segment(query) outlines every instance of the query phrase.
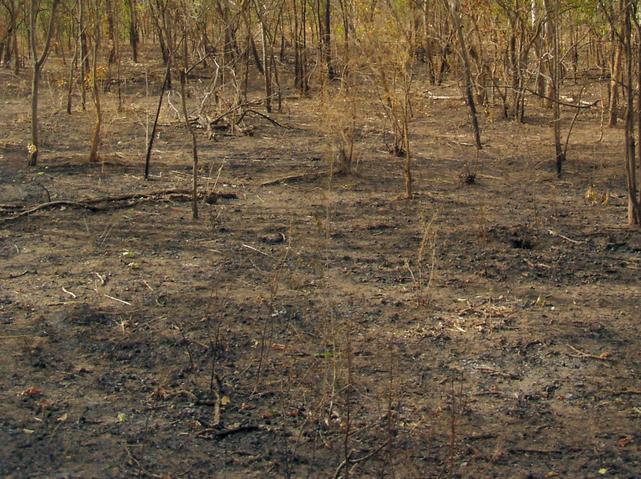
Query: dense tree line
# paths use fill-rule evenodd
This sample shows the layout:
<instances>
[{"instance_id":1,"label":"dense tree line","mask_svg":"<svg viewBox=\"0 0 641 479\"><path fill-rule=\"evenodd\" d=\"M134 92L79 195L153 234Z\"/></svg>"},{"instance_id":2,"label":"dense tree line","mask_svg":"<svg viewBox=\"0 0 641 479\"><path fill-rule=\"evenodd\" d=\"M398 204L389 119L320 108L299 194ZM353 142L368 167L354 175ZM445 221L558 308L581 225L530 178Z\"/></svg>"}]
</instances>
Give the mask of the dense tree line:
<instances>
[{"instance_id":1,"label":"dense tree line","mask_svg":"<svg viewBox=\"0 0 641 479\"><path fill-rule=\"evenodd\" d=\"M610 128L622 122L626 133L624 160L628 192L628 218L630 225L641 225L639 182L641 149L634 146L641 141L641 98L638 93L641 82L641 14L638 0L124 0L0 0L0 62L18 74L27 67L32 73L32 129L28 163L35 166L38 156L38 93L41 74L48 57L53 54L69 68L67 112L72 113L75 94L84 110L90 95L97 118L88 161L97 161L102 120L99 83L105 76L118 81L121 62L141 62L143 49L165 65L162 92L173 88L177 77L182 89L196 71L208 71L213 84L208 92L225 87L229 109L237 113L248 100L249 78L261 77L263 94L260 100L267 114L282 107L285 88L294 88L304 95L316 95L328 88L338 87L344 96L364 85L376 92L394 133L392 152L406 159L404 170L407 197L412 197L410 127L412 90L417 77L437 86L447 79L459 80L468 106L477 150L483 147L476 110L494 105L507 120L526 121L529 104L536 100L549 108L557 174L562 175L567 149L561 118L563 110L577 114L589 103L562 95L564 88L590 82L608 85L602 100ZM340 134L342 170L351 169L350 124ZM192 136L195 163L197 159L197 142L186 104L182 106L186 127Z\"/></svg>"}]
</instances>

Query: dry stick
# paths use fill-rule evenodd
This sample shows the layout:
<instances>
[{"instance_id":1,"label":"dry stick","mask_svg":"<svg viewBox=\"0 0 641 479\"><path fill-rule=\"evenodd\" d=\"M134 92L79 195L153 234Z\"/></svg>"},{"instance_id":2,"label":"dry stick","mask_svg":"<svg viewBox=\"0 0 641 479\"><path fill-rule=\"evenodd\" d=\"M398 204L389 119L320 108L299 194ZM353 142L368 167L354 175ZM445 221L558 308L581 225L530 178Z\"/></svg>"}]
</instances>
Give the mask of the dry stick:
<instances>
[{"instance_id":1,"label":"dry stick","mask_svg":"<svg viewBox=\"0 0 641 479\"><path fill-rule=\"evenodd\" d=\"M523 87L524 91L526 91L538 97L559 105L573 108L582 109L589 109L594 107L602 101L599 99L591 103L585 105L580 103L576 104L571 103L560 100L556 100L553 98L530 89L526 87Z\"/></svg>"},{"instance_id":2,"label":"dry stick","mask_svg":"<svg viewBox=\"0 0 641 479\"><path fill-rule=\"evenodd\" d=\"M564 159L567 155L567 152L569 144L570 137L575 124L582 109L578 107L577 109L571 123L566 137L566 141L564 146L563 153ZM578 105L581 105L581 101L583 94L585 90L585 86L582 88L577 101Z\"/></svg>"},{"instance_id":3,"label":"dry stick","mask_svg":"<svg viewBox=\"0 0 641 479\"><path fill-rule=\"evenodd\" d=\"M628 395L641 395L641 390L632 390L628 389L630 390L612 391L608 393L613 396Z\"/></svg>"},{"instance_id":4,"label":"dry stick","mask_svg":"<svg viewBox=\"0 0 641 479\"><path fill-rule=\"evenodd\" d=\"M281 177L258 184L261 187L270 186L278 184L285 183L289 181L293 181L310 180L317 179L328 175L327 172L314 172L310 173L306 173L290 175L283 177Z\"/></svg>"},{"instance_id":5,"label":"dry stick","mask_svg":"<svg viewBox=\"0 0 641 479\"><path fill-rule=\"evenodd\" d=\"M68 83L67 104L67 114L72 114L72 98L74 82L74 75L77 64L79 53L79 48L78 41L76 39L73 59L71 63L70 68Z\"/></svg>"},{"instance_id":6,"label":"dry stick","mask_svg":"<svg viewBox=\"0 0 641 479\"><path fill-rule=\"evenodd\" d=\"M552 230L547 230L550 235L558 237L563 239L574 244L582 244L586 242L584 241L575 240L571 238L570 238Z\"/></svg>"},{"instance_id":7,"label":"dry stick","mask_svg":"<svg viewBox=\"0 0 641 479\"><path fill-rule=\"evenodd\" d=\"M567 347L577 354L573 355L575 356L594 359L604 361L606 361L610 359L610 354L606 352L603 353L599 355L590 354L580 350L568 344Z\"/></svg>"},{"instance_id":8,"label":"dry stick","mask_svg":"<svg viewBox=\"0 0 641 479\"><path fill-rule=\"evenodd\" d=\"M107 298L120 303L123 304L131 306L132 304L133 303L108 295L109 294L104 294L105 298L106 296Z\"/></svg>"},{"instance_id":9,"label":"dry stick","mask_svg":"<svg viewBox=\"0 0 641 479\"><path fill-rule=\"evenodd\" d=\"M0 277L0 279L7 280L15 279L19 278L28 274L37 274L37 271L33 270L26 270L20 273L9 274L8 276L4 276Z\"/></svg>"},{"instance_id":10,"label":"dry stick","mask_svg":"<svg viewBox=\"0 0 641 479\"><path fill-rule=\"evenodd\" d=\"M207 53L199 60L186 70L186 74L188 75L199 65L204 62L210 57L213 55L213 52L208 52L210 53Z\"/></svg>"},{"instance_id":11,"label":"dry stick","mask_svg":"<svg viewBox=\"0 0 641 479\"><path fill-rule=\"evenodd\" d=\"M170 62L167 62L167 65L164 78L162 85L157 109L151 134L149 140L145 161L144 177L146 181L149 177L150 162L152 150L157 128L158 121L162 105L164 95L167 85L169 77L170 71Z\"/></svg>"},{"instance_id":12,"label":"dry stick","mask_svg":"<svg viewBox=\"0 0 641 479\"><path fill-rule=\"evenodd\" d=\"M351 459L351 453L350 457L342 461L337 468L333 477L335 479L339 478L343 468L344 468L349 464L354 465L365 461L371 458L386 447L388 443L386 440L385 442L369 453L359 458Z\"/></svg>"},{"instance_id":13,"label":"dry stick","mask_svg":"<svg viewBox=\"0 0 641 479\"><path fill-rule=\"evenodd\" d=\"M209 348L211 355L210 393L210 395L215 395L214 408L212 414L212 424L219 427L221 418L220 415L220 411L222 391L222 383L219 377L216 373L216 368L217 350L210 336L209 343ZM218 343L219 328L216 337L216 342ZM216 388L213 387L215 383Z\"/></svg>"},{"instance_id":14,"label":"dry stick","mask_svg":"<svg viewBox=\"0 0 641 479\"><path fill-rule=\"evenodd\" d=\"M197 434L197 437L207 437L208 434L212 434L210 438L222 439L227 436L243 432L250 432L257 431L261 430L261 427L256 425L246 425L230 429L219 431L212 430L211 428L203 430Z\"/></svg>"},{"instance_id":15,"label":"dry stick","mask_svg":"<svg viewBox=\"0 0 641 479\"><path fill-rule=\"evenodd\" d=\"M68 206L78 208L87 209L93 211L97 211L102 209L85 203L61 200L62 201L57 201L49 202L38 205L35 207L10 217L0 219L0 223L8 222L16 220L22 217L27 216L36 212L42 210L59 206Z\"/></svg>"},{"instance_id":16,"label":"dry stick","mask_svg":"<svg viewBox=\"0 0 641 479\"><path fill-rule=\"evenodd\" d=\"M235 112L235 111L248 106L255 106L260 105L260 101L251 101L249 102L241 103L232 107L212 120L209 121L210 125L214 125L228 115Z\"/></svg>"},{"instance_id":17,"label":"dry stick","mask_svg":"<svg viewBox=\"0 0 641 479\"><path fill-rule=\"evenodd\" d=\"M294 128L280 123L267 115L259 112L252 109L246 109L237 120L237 124L241 122L244 117L247 113L252 113L257 115L267 120L276 126L286 129L294 129Z\"/></svg>"}]
</instances>

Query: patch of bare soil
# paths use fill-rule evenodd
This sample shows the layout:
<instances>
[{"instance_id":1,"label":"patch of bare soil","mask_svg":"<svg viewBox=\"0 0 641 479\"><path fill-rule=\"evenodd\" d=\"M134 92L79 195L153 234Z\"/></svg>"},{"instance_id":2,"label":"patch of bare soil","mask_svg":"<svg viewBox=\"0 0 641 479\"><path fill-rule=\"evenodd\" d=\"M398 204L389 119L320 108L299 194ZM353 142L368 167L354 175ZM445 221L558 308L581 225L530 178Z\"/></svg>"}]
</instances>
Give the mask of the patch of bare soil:
<instances>
[{"instance_id":1,"label":"patch of bare soil","mask_svg":"<svg viewBox=\"0 0 641 479\"><path fill-rule=\"evenodd\" d=\"M343 477L348 470L352 477L639 477L641 466L641 339L638 330L640 296L641 236L626 229L621 130L607 130L599 143L599 111L582 113L574 129L563 179L555 178L548 112L532 104L525 125L485 116L482 123L485 144L473 185L460 181L467 162L476 161L464 103L419 97L411 126L417 193L413 201L398 199L402 189L401 161L385 152L382 129L363 130L358 138L359 174L259 185L292 173L326 173L330 139L316 130L315 101L292 98L274 118L297 129L284 129L257 116L252 118L253 136L201 139L201 188L233 195L200 204L201 218L194 222L184 196L142 194L190 188L189 139L181 122L165 111L152 164L152 181L142 181L146 107L151 112L156 100L140 96L140 85L125 92L125 111L117 113L114 93L105 93L106 127L100 165L86 165L92 112L61 113L55 87L43 104L44 161L35 169L24 168L28 135L28 79L3 73L0 145L0 475L6 477ZM102 204L99 212L61 205L4 222L38 203L132 194L141 196Z\"/></svg>"}]
</instances>

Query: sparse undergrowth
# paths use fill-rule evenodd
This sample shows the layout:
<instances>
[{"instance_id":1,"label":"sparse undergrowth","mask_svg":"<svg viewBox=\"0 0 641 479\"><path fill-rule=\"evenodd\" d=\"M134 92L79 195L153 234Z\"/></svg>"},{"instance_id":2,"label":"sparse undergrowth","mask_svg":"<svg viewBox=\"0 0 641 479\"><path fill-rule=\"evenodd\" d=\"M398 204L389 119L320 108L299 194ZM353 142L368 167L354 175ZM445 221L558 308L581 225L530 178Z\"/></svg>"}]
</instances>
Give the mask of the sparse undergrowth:
<instances>
[{"instance_id":1,"label":"sparse undergrowth","mask_svg":"<svg viewBox=\"0 0 641 479\"><path fill-rule=\"evenodd\" d=\"M585 112L574 125L573 152L563 180L556 179L544 112L533 108L526 124L483 118L485 148L480 156L470 145L465 105L456 100L435 100L417 94L411 128L415 199L401 200L404 160L385 152L386 133L365 103L357 105L366 120L355 129L346 110L337 136L332 137L314 112L315 99L290 98L283 113L271 114L285 128L259 117L252 118L252 134L202 140L199 176L202 191L230 195L201 203L200 220L193 222L183 197L162 196L99 211L57 205L0 225L0 348L0 476L16 477L402 477L635 477L641 467L638 280L641 249L639 233L617 227L625 216L625 189L619 158L622 132L610 129L598 144L598 111ZM0 195L3 219L43 202L96 198L190 188L191 160L184 126L168 105L163 109L149 183L142 180L146 112L153 111L156 99L143 95L144 84L124 90L124 112L118 115L115 91L103 94L103 163L87 165L84 151L91 134L91 113L74 112L72 124L58 110L55 87L43 97L42 133L49 152L36 170L24 168L27 80L1 72L3 82L0 143ZM357 148L358 174L327 176L327 158L337 149ZM461 181L460 173L476 163L474 182ZM444 85L435 93L454 97L456 85ZM303 176L274 182L296 172Z\"/></svg>"}]
</instances>

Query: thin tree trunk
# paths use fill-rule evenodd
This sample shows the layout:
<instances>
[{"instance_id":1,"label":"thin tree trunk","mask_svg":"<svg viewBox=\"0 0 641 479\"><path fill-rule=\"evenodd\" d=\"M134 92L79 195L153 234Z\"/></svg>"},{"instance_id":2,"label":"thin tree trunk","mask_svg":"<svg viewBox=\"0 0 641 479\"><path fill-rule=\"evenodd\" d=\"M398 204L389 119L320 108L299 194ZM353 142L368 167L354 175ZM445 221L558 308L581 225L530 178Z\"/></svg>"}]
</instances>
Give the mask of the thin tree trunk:
<instances>
[{"instance_id":1,"label":"thin tree trunk","mask_svg":"<svg viewBox=\"0 0 641 479\"><path fill-rule=\"evenodd\" d=\"M31 86L31 143L29 146L29 151L28 166L36 166L39 154L39 135L38 112L40 72L40 67L37 62L34 62Z\"/></svg>"},{"instance_id":2,"label":"thin tree trunk","mask_svg":"<svg viewBox=\"0 0 641 479\"><path fill-rule=\"evenodd\" d=\"M31 108L31 143L28 148L28 166L36 166L39 152L39 135L38 112L39 86L42 68L48 56L51 46L51 41L55 27L56 11L59 4L60 0L52 0L51 8L46 36L45 44L39 57L37 53L36 42L37 34L36 36L37 17L39 12L40 4L37 0L31 0L31 6L29 28L29 35L33 69L31 91L32 89Z\"/></svg>"},{"instance_id":3,"label":"thin tree trunk","mask_svg":"<svg viewBox=\"0 0 641 479\"><path fill-rule=\"evenodd\" d=\"M129 35L130 43L132 50L132 59L134 63L138 63L138 46L139 38L137 16L137 5L136 0L128 0L128 2L130 13L130 22Z\"/></svg>"},{"instance_id":4,"label":"thin tree trunk","mask_svg":"<svg viewBox=\"0 0 641 479\"><path fill-rule=\"evenodd\" d=\"M85 30L84 21L84 0L78 0L78 5L79 15L78 19L79 25L78 32L79 36L80 54L80 77L82 111L86 111L86 88L85 81L88 68L87 62L88 58Z\"/></svg>"},{"instance_id":5,"label":"thin tree trunk","mask_svg":"<svg viewBox=\"0 0 641 479\"><path fill-rule=\"evenodd\" d=\"M79 49L78 40L76 36L75 48L74 51L74 55L70 67L69 72L68 83L67 102L67 106L66 110L69 115L72 111L72 102L73 94L74 78L78 60Z\"/></svg>"},{"instance_id":6,"label":"thin tree trunk","mask_svg":"<svg viewBox=\"0 0 641 479\"><path fill-rule=\"evenodd\" d=\"M94 163L98 161L98 151L100 140L100 136L102 120L102 115L100 99L100 94L98 86L97 71L98 55L100 43L100 0L95 0L95 12L96 17L94 21L93 58L92 59L92 93L96 115L96 120L89 157L88 159L90 163Z\"/></svg>"},{"instance_id":7,"label":"thin tree trunk","mask_svg":"<svg viewBox=\"0 0 641 479\"><path fill-rule=\"evenodd\" d=\"M262 60L264 72L265 107L266 111L271 114L272 110L272 78L271 45L268 41L264 16L265 12L264 10L260 16L262 50L263 59Z\"/></svg>"},{"instance_id":8,"label":"thin tree trunk","mask_svg":"<svg viewBox=\"0 0 641 479\"><path fill-rule=\"evenodd\" d=\"M552 104L553 112L553 130L555 149L555 161L557 176L561 177L562 171L562 166L565 160L565 154L562 146L561 133L561 119L559 95L560 81L560 68L558 28L559 22L559 0L544 0L547 17L546 26L546 38L548 42L548 49L550 57L548 61L549 68L549 98Z\"/></svg>"},{"instance_id":9,"label":"thin tree trunk","mask_svg":"<svg viewBox=\"0 0 641 479\"><path fill-rule=\"evenodd\" d=\"M609 113L608 126L611 128L616 126L618 119L618 100L619 90L618 85L621 78L622 50L624 45L617 38L614 24L611 25L613 32L613 40L615 43L615 49L611 69L610 87L608 92L610 92L608 109ZM624 23L624 0L619 0L619 14L622 22Z\"/></svg>"},{"instance_id":10,"label":"thin tree trunk","mask_svg":"<svg viewBox=\"0 0 641 479\"><path fill-rule=\"evenodd\" d=\"M331 39L331 0L325 0L324 18L323 41L324 58L327 70L328 79L332 80L336 77L332 62Z\"/></svg>"},{"instance_id":11,"label":"thin tree trunk","mask_svg":"<svg viewBox=\"0 0 641 479\"><path fill-rule=\"evenodd\" d=\"M641 226L641 214L639 202L637 196L636 157L635 153L634 132L633 87L633 63L632 59L633 55L631 26L633 11L632 5L629 1L625 6L625 10L620 11L624 15L622 32L623 42L622 48L625 52L626 67L625 70L625 87L627 88L625 120L625 143L626 147L625 162L627 189L628 205L627 212L629 226ZM638 128L641 130L641 123Z\"/></svg>"},{"instance_id":12,"label":"thin tree trunk","mask_svg":"<svg viewBox=\"0 0 641 479\"><path fill-rule=\"evenodd\" d=\"M450 11L454 30L455 28L463 63L465 87L466 98L469 110L471 121L473 127L476 149L481 150L482 146L475 101L474 98L470 64L469 56L460 18L460 5L459 0L450 0Z\"/></svg>"},{"instance_id":13,"label":"thin tree trunk","mask_svg":"<svg viewBox=\"0 0 641 479\"><path fill-rule=\"evenodd\" d=\"M116 31L116 24L115 17L113 0L106 0L105 7L107 18L107 33L109 38L109 42L108 65L115 63L116 59L117 50Z\"/></svg>"},{"instance_id":14,"label":"thin tree trunk","mask_svg":"<svg viewBox=\"0 0 641 479\"><path fill-rule=\"evenodd\" d=\"M198 204L197 200L198 188L198 147L196 135L189 120L186 102L186 89L188 66L187 29L187 6L183 3L183 62L183 68L180 75L181 93L181 100L184 119L186 128L192 139L192 155L193 159L192 182L192 219L198 219Z\"/></svg>"},{"instance_id":15,"label":"thin tree trunk","mask_svg":"<svg viewBox=\"0 0 641 479\"><path fill-rule=\"evenodd\" d=\"M150 137L146 152L144 174L144 179L148 181L150 170L150 162L152 153L153 145L155 139L159 117L163 101L165 91L166 91L170 73L170 63L167 63L164 78L161 87L158 104Z\"/></svg>"}]
</instances>

